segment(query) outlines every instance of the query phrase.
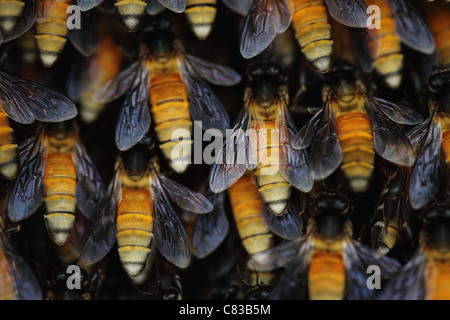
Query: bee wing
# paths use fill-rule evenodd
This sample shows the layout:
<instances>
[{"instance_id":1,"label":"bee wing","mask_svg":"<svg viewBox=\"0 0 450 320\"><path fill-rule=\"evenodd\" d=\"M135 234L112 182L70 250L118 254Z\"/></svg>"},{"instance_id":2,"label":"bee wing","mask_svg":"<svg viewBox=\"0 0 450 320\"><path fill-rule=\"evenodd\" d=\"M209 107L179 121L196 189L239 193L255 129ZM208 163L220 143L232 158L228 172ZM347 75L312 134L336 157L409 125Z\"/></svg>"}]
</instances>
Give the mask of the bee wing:
<instances>
[{"instance_id":1,"label":"bee wing","mask_svg":"<svg viewBox=\"0 0 450 320\"><path fill-rule=\"evenodd\" d=\"M206 196L214 205L213 211L206 215L198 215L196 221L192 238L193 252L195 256L201 259L212 253L223 241L228 233L229 225L224 208L225 191L217 194L208 189Z\"/></svg>"},{"instance_id":2,"label":"bee wing","mask_svg":"<svg viewBox=\"0 0 450 320\"><path fill-rule=\"evenodd\" d=\"M420 123L424 120L421 114L408 107L396 104L385 100L380 98L372 97L370 98L377 103L378 108L390 119L395 122L400 124L411 125L415 125Z\"/></svg>"},{"instance_id":3,"label":"bee wing","mask_svg":"<svg viewBox=\"0 0 450 320\"><path fill-rule=\"evenodd\" d=\"M357 254L359 258L363 263L366 267L370 265L375 265L380 267L381 275L383 277L390 277L398 271L401 267L400 263L396 260L387 256L382 256L376 259L374 255L374 250L355 240L353 240L352 243L353 248Z\"/></svg>"},{"instance_id":4,"label":"bee wing","mask_svg":"<svg viewBox=\"0 0 450 320\"><path fill-rule=\"evenodd\" d=\"M118 178L119 170L111 182L104 198L100 206L101 209L97 211L95 215L89 220L81 240L81 252L79 260L82 264L90 266L96 263L105 257L114 245L116 242L116 228L115 221L118 201L118 197L121 193L120 188L120 183L118 183Z\"/></svg>"},{"instance_id":5,"label":"bee wing","mask_svg":"<svg viewBox=\"0 0 450 320\"><path fill-rule=\"evenodd\" d=\"M370 122L373 131L374 147L375 151L383 158L398 165L408 167L412 166L415 160L415 153L413 148L406 137L395 123L388 118L381 110L378 102L367 95L364 95L365 101L365 110Z\"/></svg>"},{"instance_id":6,"label":"bee wing","mask_svg":"<svg viewBox=\"0 0 450 320\"><path fill-rule=\"evenodd\" d=\"M266 209L265 205L262 206L261 213L261 217L264 222L271 232L287 240L294 240L299 239L302 235L301 229L302 227L301 223L300 216L295 207L291 202L288 207L284 213L280 215L274 215L273 213Z\"/></svg>"},{"instance_id":7,"label":"bee wing","mask_svg":"<svg viewBox=\"0 0 450 320\"><path fill-rule=\"evenodd\" d=\"M296 131L294 122L288 110L286 102L282 103L282 109L280 113L280 117L276 120L276 128L278 129L280 142L280 171L283 176L289 183L302 192L308 192L312 189L314 182L310 173L306 150L302 149L294 149L292 146L295 136Z\"/></svg>"},{"instance_id":8,"label":"bee wing","mask_svg":"<svg viewBox=\"0 0 450 320\"><path fill-rule=\"evenodd\" d=\"M95 165L92 161L81 142L78 142L75 146L75 151L73 155L76 166L77 177L76 198L77 206L86 218L92 218L98 210L99 203L102 201L105 194L105 189L102 177L100 175Z\"/></svg>"},{"instance_id":9,"label":"bee wing","mask_svg":"<svg viewBox=\"0 0 450 320\"><path fill-rule=\"evenodd\" d=\"M162 5L159 1L155 0L149 0L146 9L147 14L152 15L156 15L166 9L166 7Z\"/></svg>"},{"instance_id":10,"label":"bee wing","mask_svg":"<svg viewBox=\"0 0 450 320\"><path fill-rule=\"evenodd\" d=\"M411 206L415 209L420 209L430 202L440 187L442 179L441 166L441 141L442 137L440 124L435 117L432 117L428 127L426 130L426 136L421 144L421 148L414 166L412 170L409 182L408 194Z\"/></svg>"},{"instance_id":11,"label":"bee wing","mask_svg":"<svg viewBox=\"0 0 450 320\"><path fill-rule=\"evenodd\" d=\"M312 118L301 128L295 136L292 142L293 149L304 149L310 146L313 138L315 137L316 133L320 127L319 128L319 124L322 120L325 108L321 108L320 110L316 112Z\"/></svg>"},{"instance_id":12,"label":"bee wing","mask_svg":"<svg viewBox=\"0 0 450 320\"><path fill-rule=\"evenodd\" d=\"M172 263L181 268L184 268L188 266L190 259L190 249L188 239L182 224L169 202L161 186L158 181L154 181L155 199L155 211L154 236L155 244L163 256Z\"/></svg>"},{"instance_id":13,"label":"bee wing","mask_svg":"<svg viewBox=\"0 0 450 320\"><path fill-rule=\"evenodd\" d=\"M435 46L434 38L427 24L423 19L419 12L416 9L409 1L399 0L393 0L388 2L390 7L393 10L396 31L398 35L405 44L416 50L426 54L430 54L434 52Z\"/></svg>"},{"instance_id":14,"label":"bee wing","mask_svg":"<svg viewBox=\"0 0 450 320\"><path fill-rule=\"evenodd\" d=\"M223 147L219 151L215 161L211 168L209 182L211 190L215 193L222 192L239 180L247 169L247 153L248 145L246 137L246 133L251 123L250 115L246 108L244 107L241 112L237 122L231 131L227 135Z\"/></svg>"},{"instance_id":15,"label":"bee wing","mask_svg":"<svg viewBox=\"0 0 450 320\"><path fill-rule=\"evenodd\" d=\"M200 121L204 130L211 129L219 129L224 135L226 130L230 127L230 122L228 114L222 104L214 93L203 81L197 74L195 70L186 60L179 55L179 65L182 76L188 92L189 98L191 116L194 121Z\"/></svg>"},{"instance_id":16,"label":"bee wing","mask_svg":"<svg viewBox=\"0 0 450 320\"><path fill-rule=\"evenodd\" d=\"M96 22L95 11L91 11L81 12L80 17L80 28L74 28L68 29L68 37L73 45L80 53L86 57L90 56L94 52L98 39L97 20Z\"/></svg>"},{"instance_id":17,"label":"bee wing","mask_svg":"<svg viewBox=\"0 0 450 320\"><path fill-rule=\"evenodd\" d=\"M165 7L172 11L176 12L177 13L183 13L186 7L187 0L156 0L158 1ZM155 0L150 0L150 2L153 1L157 1Z\"/></svg>"},{"instance_id":18,"label":"bee wing","mask_svg":"<svg viewBox=\"0 0 450 320\"><path fill-rule=\"evenodd\" d=\"M235 71L231 68L211 62L201 58L190 55L186 53L182 53L185 59L185 63L188 63L192 69L196 71L202 78L213 84L223 86L231 86L236 84L241 81L241 76Z\"/></svg>"},{"instance_id":19,"label":"bee wing","mask_svg":"<svg viewBox=\"0 0 450 320\"><path fill-rule=\"evenodd\" d=\"M223 3L229 8L239 14L245 17L248 13L252 4L253 0L222 0Z\"/></svg>"},{"instance_id":20,"label":"bee wing","mask_svg":"<svg viewBox=\"0 0 450 320\"><path fill-rule=\"evenodd\" d=\"M421 252L417 252L399 271L384 287L379 295L375 297L378 300L424 300L425 296L425 272L426 260L424 256Z\"/></svg>"},{"instance_id":21,"label":"bee wing","mask_svg":"<svg viewBox=\"0 0 450 320\"><path fill-rule=\"evenodd\" d=\"M213 205L206 197L199 193L195 192L172 180L163 176L159 176L159 180L162 187L165 191L170 200L174 202L181 208L188 211L200 214L204 213L208 213L212 211L214 207Z\"/></svg>"},{"instance_id":22,"label":"bee wing","mask_svg":"<svg viewBox=\"0 0 450 320\"><path fill-rule=\"evenodd\" d=\"M350 42L355 60L365 73L369 73L373 70L375 61L379 56L381 44L381 37L380 30L375 28L371 29L367 28L350 28Z\"/></svg>"},{"instance_id":23,"label":"bee wing","mask_svg":"<svg viewBox=\"0 0 450 320\"><path fill-rule=\"evenodd\" d=\"M38 1L26 1L21 15L19 18L15 28L10 32L3 35L3 42L8 42L17 38L21 36L29 30L34 24L36 20L37 14L37 5Z\"/></svg>"},{"instance_id":24,"label":"bee wing","mask_svg":"<svg viewBox=\"0 0 450 320\"><path fill-rule=\"evenodd\" d=\"M80 7L81 11L87 11L92 9L97 6L101 4L104 0L77 0L77 5Z\"/></svg>"},{"instance_id":25,"label":"bee wing","mask_svg":"<svg viewBox=\"0 0 450 320\"><path fill-rule=\"evenodd\" d=\"M366 3L362 0L326 0L327 7L330 14L334 19L342 24L355 28L366 28L369 17L367 11L367 7Z\"/></svg>"},{"instance_id":26,"label":"bee wing","mask_svg":"<svg viewBox=\"0 0 450 320\"><path fill-rule=\"evenodd\" d=\"M84 86L83 84L84 82L83 80L86 76L87 70L86 65L87 67L87 61L86 63L85 58L78 54L73 60L72 64L68 73L66 82L65 91L68 97L74 102L78 102L82 91Z\"/></svg>"},{"instance_id":27,"label":"bee wing","mask_svg":"<svg viewBox=\"0 0 450 320\"><path fill-rule=\"evenodd\" d=\"M141 61L137 61L119 73L116 77L112 79L107 82L97 90L94 92L93 99L101 103L107 103L112 101L116 99L121 96L131 88L135 80L139 73L141 68Z\"/></svg>"},{"instance_id":28,"label":"bee wing","mask_svg":"<svg viewBox=\"0 0 450 320\"><path fill-rule=\"evenodd\" d=\"M37 210L40 206L44 197L43 174L45 166L45 158L43 145L39 140L38 136L31 145L30 140L25 141L24 151L20 150L22 155L20 171L12 187L7 206L8 216L12 222L18 222L27 218Z\"/></svg>"},{"instance_id":29,"label":"bee wing","mask_svg":"<svg viewBox=\"0 0 450 320\"><path fill-rule=\"evenodd\" d=\"M408 139L415 150L417 150L418 149L420 144L427 133L430 126L432 122L433 117L431 116L430 116L421 123L416 126L410 130L405 134Z\"/></svg>"},{"instance_id":30,"label":"bee wing","mask_svg":"<svg viewBox=\"0 0 450 320\"><path fill-rule=\"evenodd\" d=\"M0 72L0 91L2 107L6 114L12 119L20 123L28 124L34 122L35 120L47 122L56 122L68 120L74 118L77 114L77 108L67 97L62 94L37 83L17 78L7 74Z\"/></svg>"},{"instance_id":31,"label":"bee wing","mask_svg":"<svg viewBox=\"0 0 450 320\"><path fill-rule=\"evenodd\" d=\"M146 134L151 124L151 118L149 108L149 89L148 82L149 75L146 68L139 68L130 90L125 99L119 118L115 133L115 139L118 149L122 151L127 150L137 144Z\"/></svg>"},{"instance_id":32,"label":"bee wing","mask_svg":"<svg viewBox=\"0 0 450 320\"><path fill-rule=\"evenodd\" d=\"M270 0L255 0L249 10L243 26L240 42L240 52L244 58L249 59L259 54L271 44L277 34L286 31L290 24L293 13L293 4L291 0L282 0L278 1Z\"/></svg>"}]
</instances>

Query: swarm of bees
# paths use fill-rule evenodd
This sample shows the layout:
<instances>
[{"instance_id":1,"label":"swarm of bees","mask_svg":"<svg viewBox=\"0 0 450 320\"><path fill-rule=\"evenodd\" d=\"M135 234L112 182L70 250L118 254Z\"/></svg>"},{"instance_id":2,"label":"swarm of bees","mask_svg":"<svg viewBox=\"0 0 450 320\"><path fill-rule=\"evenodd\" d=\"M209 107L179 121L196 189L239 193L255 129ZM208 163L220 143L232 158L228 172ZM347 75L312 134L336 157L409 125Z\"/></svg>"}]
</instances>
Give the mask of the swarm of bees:
<instances>
[{"instance_id":1,"label":"swarm of bees","mask_svg":"<svg viewBox=\"0 0 450 320\"><path fill-rule=\"evenodd\" d=\"M3 182L0 188L0 299L98 299L203 300L232 299L259 300L270 299L351 300L450 299L450 4L448 0L403 0L40 0L20 1L0 0L0 175Z\"/></svg>"}]
</instances>

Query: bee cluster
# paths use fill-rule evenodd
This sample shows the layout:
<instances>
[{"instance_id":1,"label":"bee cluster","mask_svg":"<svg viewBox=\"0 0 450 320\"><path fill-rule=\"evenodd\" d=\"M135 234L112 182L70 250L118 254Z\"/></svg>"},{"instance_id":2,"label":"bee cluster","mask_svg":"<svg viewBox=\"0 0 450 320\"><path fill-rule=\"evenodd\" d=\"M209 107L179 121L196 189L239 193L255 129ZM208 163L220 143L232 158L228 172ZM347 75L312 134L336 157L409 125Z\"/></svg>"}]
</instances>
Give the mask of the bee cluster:
<instances>
[{"instance_id":1,"label":"bee cluster","mask_svg":"<svg viewBox=\"0 0 450 320\"><path fill-rule=\"evenodd\" d=\"M450 299L450 236L450 8L447 1L369 0L54 0L0 1L1 70L0 75L0 172L1 176L0 299L185 299L206 300L229 299L390 299Z\"/></svg>"}]
</instances>

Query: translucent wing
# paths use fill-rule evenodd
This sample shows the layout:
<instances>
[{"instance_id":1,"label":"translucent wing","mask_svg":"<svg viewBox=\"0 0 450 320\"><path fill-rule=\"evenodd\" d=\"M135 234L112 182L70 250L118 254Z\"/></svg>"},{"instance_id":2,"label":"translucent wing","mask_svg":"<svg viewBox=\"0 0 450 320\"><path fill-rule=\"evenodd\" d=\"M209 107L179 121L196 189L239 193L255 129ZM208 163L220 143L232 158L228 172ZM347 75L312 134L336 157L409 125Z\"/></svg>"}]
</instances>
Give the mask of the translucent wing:
<instances>
[{"instance_id":1,"label":"translucent wing","mask_svg":"<svg viewBox=\"0 0 450 320\"><path fill-rule=\"evenodd\" d=\"M413 148L406 137L395 123L388 118L381 110L377 102L367 95L365 95L365 110L372 127L374 142L374 149L381 157L398 165L409 167L413 165L415 160L415 153Z\"/></svg>"},{"instance_id":2,"label":"translucent wing","mask_svg":"<svg viewBox=\"0 0 450 320\"><path fill-rule=\"evenodd\" d=\"M350 28L350 42L355 60L365 73L369 73L373 70L375 61L379 56L380 49L381 45L381 35L380 30L375 28L371 29L367 28Z\"/></svg>"},{"instance_id":3,"label":"translucent wing","mask_svg":"<svg viewBox=\"0 0 450 320\"><path fill-rule=\"evenodd\" d=\"M440 124L435 117L433 117L427 129L425 137L415 164L412 170L409 182L409 188L408 193L411 206L415 209L420 209L430 202L440 187L442 179L441 174L441 129Z\"/></svg>"},{"instance_id":4,"label":"translucent wing","mask_svg":"<svg viewBox=\"0 0 450 320\"><path fill-rule=\"evenodd\" d=\"M247 169L247 139L246 132L250 125L250 115L245 107L241 112L238 120L232 130L227 135L223 147L219 152L214 163L211 168L209 182L211 190L215 193L222 192L235 183L244 174Z\"/></svg>"},{"instance_id":5,"label":"translucent wing","mask_svg":"<svg viewBox=\"0 0 450 320\"><path fill-rule=\"evenodd\" d=\"M369 16L367 12L367 7L366 3L362 0L326 0L327 7L330 14L334 19L341 23L350 27L359 28L366 28Z\"/></svg>"},{"instance_id":6,"label":"translucent wing","mask_svg":"<svg viewBox=\"0 0 450 320\"><path fill-rule=\"evenodd\" d=\"M377 265L380 269L382 277L390 277L398 271L402 267L398 261L387 256L383 256L379 258L375 258L374 254L375 252L371 248L366 246L360 242L352 239L352 245L359 258L363 263L366 267L370 265Z\"/></svg>"},{"instance_id":7,"label":"translucent wing","mask_svg":"<svg viewBox=\"0 0 450 320\"><path fill-rule=\"evenodd\" d=\"M182 209L196 213L207 213L212 211L214 207L213 205L206 197L199 193L195 192L172 180L168 178L161 175L159 177L160 183L170 200L176 203Z\"/></svg>"},{"instance_id":8,"label":"translucent wing","mask_svg":"<svg viewBox=\"0 0 450 320\"><path fill-rule=\"evenodd\" d=\"M122 151L127 150L137 144L144 136L150 127L151 121L149 106L149 89L148 80L149 76L146 68L139 68L130 90L125 99L119 118L115 133L115 139L118 149Z\"/></svg>"},{"instance_id":9,"label":"translucent wing","mask_svg":"<svg viewBox=\"0 0 450 320\"><path fill-rule=\"evenodd\" d=\"M420 123L424 120L421 114L408 107L396 104L385 100L380 98L372 97L370 98L376 102L379 109L390 119L395 122L400 124L411 125L415 125Z\"/></svg>"},{"instance_id":10,"label":"translucent wing","mask_svg":"<svg viewBox=\"0 0 450 320\"><path fill-rule=\"evenodd\" d=\"M124 70L120 72L117 76L109 81L98 89L93 95L93 99L101 103L107 103L116 99L121 96L131 88L135 79L141 71L139 71L141 63L140 61L136 61L130 66Z\"/></svg>"},{"instance_id":11,"label":"translucent wing","mask_svg":"<svg viewBox=\"0 0 450 320\"><path fill-rule=\"evenodd\" d=\"M84 215L88 219L95 215L95 213L99 210L99 206L102 201L105 194L105 188L102 177L100 175L95 165L90 158L83 146L82 146L80 142L75 145L75 151L73 155L76 166L77 177L76 198L77 206Z\"/></svg>"},{"instance_id":12,"label":"translucent wing","mask_svg":"<svg viewBox=\"0 0 450 320\"><path fill-rule=\"evenodd\" d=\"M190 249L188 239L182 224L169 202L158 181L154 181L153 184L155 192L155 211L154 236L155 244L163 256L168 260L180 268L184 268L188 266L190 259Z\"/></svg>"},{"instance_id":13,"label":"translucent wing","mask_svg":"<svg viewBox=\"0 0 450 320\"><path fill-rule=\"evenodd\" d=\"M80 28L74 28L68 29L68 37L73 45L80 53L86 57L90 56L94 52L98 39L98 35L97 24L95 16L95 11L87 11L81 13L80 18Z\"/></svg>"},{"instance_id":14,"label":"translucent wing","mask_svg":"<svg viewBox=\"0 0 450 320\"><path fill-rule=\"evenodd\" d=\"M293 4L291 0L255 0L250 8L243 27L240 42L240 52L244 58L249 59L257 55L266 49L274 39L277 34L286 31L290 24L293 13Z\"/></svg>"},{"instance_id":15,"label":"translucent wing","mask_svg":"<svg viewBox=\"0 0 450 320\"><path fill-rule=\"evenodd\" d=\"M271 231L275 234L287 240L294 240L299 239L302 235L301 229L302 225L301 223L300 216L295 207L291 202L288 207L284 213L280 215L275 215L271 212L267 210L264 205L261 211L261 217L262 219L269 229Z\"/></svg>"},{"instance_id":16,"label":"translucent wing","mask_svg":"<svg viewBox=\"0 0 450 320\"><path fill-rule=\"evenodd\" d=\"M92 9L97 6L101 4L104 0L78 0L76 4L80 7L81 11L87 11Z\"/></svg>"},{"instance_id":17,"label":"translucent wing","mask_svg":"<svg viewBox=\"0 0 450 320\"><path fill-rule=\"evenodd\" d=\"M204 83L190 64L185 62L186 60L181 58L179 61L180 70L185 84L188 91L191 116L194 121L200 121L204 130L211 129L217 129L221 131L224 136L227 130L230 126L230 121L227 113L222 104L211 89Z\"/></svg>"},{"instance_id":18,"label":"translucent wing","mask_svg":"<svg viewBox=\"0 0 450 320\"><path fill-rule=\"evenodd\" d=\"M398 35L406 45L418 51L428 54L434 53L435 45L434 38L427 24L423 19L421 15L411 3L410 1L398 0L392 0L388 2L393 12L396 31Z\"/></svg>"},{"instance_id":19,"label":"translucent wing","mask_svg":"<svg viewBox=\"0 0 450 320\"><path fill-rule=\"evenodd\" d=\"M166 7L162 5L159 1L155 0L149 0L146 9L147 14L152 15L156 15L166 9Z\"/></svg>"},{"instance_id":20,"label":"translucent wing","mask_svg":"<svg viewBox=\"0 0 450 320\"><path fill-rule=\"evenodd\" d=\"M298 149L304 149L310 146L315 135L319 128L319 124L322 120L323 115L325 108L321 108L320 110L316 112L312 118L301 128L294 138L292 142L293 148Z\"/></svg>"},{"instance_id":21,"label":"translucent wing","mask_svg":"<svg viewBox=\"0 0 450 320\"><path fill-rule=\"evenodd\" d=\"M231 68L208 61L204 59L187 54L183 53L185 59L185 63L188 63L192 69L193 69L204 79L213 84L223 86L231 86L236 84L241 81L241 76L235 71Z\"/></svg>"},{"instance_id":22,"label":"translucent wing","mask_svg":"<svg viewBox=\"0 0 450 320\"><path fill-rule=\"evenodd\" d=\"M376 296L376 300L424 300L425 296L425 273L426 261L425 257L421 252L417 252L395 276L385 285L380 294Z\"/></svg>"},{"instance_id":23,"label":"translucent wing","mask_svg":"<svg viewBox=\"0 0 450 320\"><path fill-rule=\"evenodd\" d=\"M410 130L405 134L408 139L415 150L418 150L419 146L423 140L423 139L427 133L430 126L433 120L433 116L430 116L421 123Z\"/></svg>"},{"instance_id":24,"label":"translucent wing","mask_svg":"<svg viewBox=\"0 0 450 320\"><path fill-rule=\"evenodd\" d=\"M28 150L21 160L22 165L19 173L12 187L7 207L8 215L9 219L13 222L19 222L27 218L37 210L40 206L44 196L43 175L43 171L45 168L45 158L43 145L38 141L32 147L28 144ZM30 143L30 139L25 142Z\"/></svg>"},{"instance_id":25,"label":"translucent wing","mask_svg":"<svg viewBox=\"0 0 450 320\"><path fill-rule=\"evenodd\" d=\"M7 42L15 39L19 37L28 31L34 25L37 15L37 5L38 1L26 1L23 11L17 23L15 28L10 32L3 35L3 42Z\"/></svg>"},{"instance_id":26,"label":"translucent wing","mask_svg":"<svg viewBox=\"0 0 450 320\"><path fill-rule=\"evenodd\" d=\"M245 17L248 13L252 4L253 0L222 0L223 3L229 8L239 14Z\"/></svg>"},{"instance_id":27,"label":"translucent wing","mask_svg":"<svg viewBox=\"0 0 450 320\"><path fill-rule=\"evenodd\" d=\"M177 13L183 13L186 7L187 0L156 0L158 1L164 6L170 10L175 12ZM155 0L150 0L150 2L153 1L157 1Z\"/></svg>"},{"instance_id":28,"label":"translucent wing","mask_svg":"<svg viewBox=\"0 0 450 320\"><path fill-rule=\"evenodd\" d=\"M214 209L206 215L199 215L196 220L192 238L193 252L195 256L201 259L212 253L223 241L228 233L229 227L229 223L224 208L225 193L223 192L216 194L208 189L206 196L214 205Z\"/></svg>"},{"instance_id":29,"label":"translucent wing","mask_svg":"<svg viewBox=\"0 0 450 320\"><path fill-rule=\"evenodd\" d=\"M0 71L0 99L2 103L2 108L9 117L15 121L26 124L34 122L36 120L47 122L56 122L68 120L74 118L77 114L77 108L69 99L62 94L37 83L17 78L4 73Z\"/></svg>"}]
</instances>

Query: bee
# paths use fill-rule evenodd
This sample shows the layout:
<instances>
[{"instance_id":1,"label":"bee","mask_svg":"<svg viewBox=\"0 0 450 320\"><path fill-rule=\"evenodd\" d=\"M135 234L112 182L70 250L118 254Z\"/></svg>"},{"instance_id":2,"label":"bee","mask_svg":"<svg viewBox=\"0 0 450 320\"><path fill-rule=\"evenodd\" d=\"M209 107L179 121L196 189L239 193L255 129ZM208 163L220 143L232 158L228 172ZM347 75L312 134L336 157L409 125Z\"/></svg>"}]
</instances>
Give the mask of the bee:
<instances>
[{"instance_id":1,"label":"bee","mask_svg":"<svg viewBox=\"0 0 450 320\"><path fill-rule=\"evenodd\" d=\"M399 270L398 274L389 281L377 298L381 300L448 300L450 297L449 268L450 270L449 249L450 239L448 239L450 225L449 220L450 216L450 212L448 204L435 204L426 208L423 213L424 225L421 232L419 241L420 245L418 250L403 267Z\"/></svg>"},{"instance_id":2,"label":"bee","mask_svg":"<svg viewBox=\"0 0 450 320\"><path fill-rule=\"evenodd\" d=\"M19 165L18 152L18 147L15 141L14 132L10 124L9 118L16 122L23 124L31 124L36 120L46 122L56 122L71 119L77 115L77 110L75 105L67 98L61 94L40 84L14 77L0 71L0 99L1 103L0 116L0 128L2 129L0 135L0 174L7 179L12 180L16 177Z\"/></svg>"},{"instance_id":3,"label":"bee","mask_svg":"<svg viewBox=\"0 0 450 320\"><path fill-rule=\"evenodd\" d=\"M375 152L383 158L397 165L408 167L412 166L415 160L415 152L408 140L396 124L414 125L420 122L422 118L420 114L409 108L394 104L385 100L368 95L362 83L353 71L353 67L342 65L329 72L327 80L322 90L324 105L298 133L293 142L293 148L300 149L311 147L308 153L311 174L315 180L325 179L335 171L340 164L353 192L360 193L367 191L374 170Z\"/></svg>"},{"instance_id":4,"label":"bee","mask_svg":"<svg viewBox=\"0 0 450 320\"><path fill-rule=\"evenodd\" d=\"M115 7L122 23L129 31L135 31L141 25L144 16L146 12L151 15L154 15L167 8L172 11L177 13L181 13L185 11L187 0L133 0L129 1L125 0L115 0ZM87 11L101 4L105 0L77 0L78 5L82 11Z\"/></svg>"},{"instance_id":5,"label":"bee","mask_svg":"<svg viewBox=\"0 0 450 320\"><path fill-rule=\"evenodd\" d=\"M16 26L18 21L18 17L22 14L23 9L25 5L24 1L14 0L7 0L0 2L0 27L3 31L7 33L12 31Z\"/></svg>"},{"instance_id":6,"label":"bee","mask_svg":"<svg viewBox=\"0 0 450 320\"><path fill-rule=\"evenodd\" d=\"M43 127L37 135L26 140L20 145L20 157L22 165L18 176L13 185L7 207L9 219L13 222L18 222L24 220L37 211L43 201L45 205L44 220L52 240L59 246L65 243L74 225L76 208L88 219L96 212L98 205L105 193L102 179L95 166L84 148L78 134L78 130L73 121L53 123Z\"/></svg>"},{"instance_id":7,"label":"bee","mask_svg":"<svg viewBox=\"0 0 450 320\"><path fill-rule=\"evenodd\" d=\"M450 11L446 7L437 5L427 4L425 12L425 17L428 25L434 37L436 49L436 55L439 67L447 67L450 63L450 44L449 40L450 26L449 22L450 20Z\"/></svg>"},{"instance_id":8,"label":"bee","mask_svg":"<svg viewBox=\"0 0 450 320\"><path fill-rule=\"evenodd\" d=\"M0 268L1 272L0 279L0 300L43 300L43 293L35 274L23 258L13 247L2 225L0 232Z\"/></svg>"},{"instance_id":9,"label":"bee","mask_svg":"<svg viewBox=\"0 0 450 320\"><path fill-rule=\"evenodd\" d=\"M418 151L417 159L410 176L408 192L410 204L415 209L421 209L431 201L437 194L441 186L448 186L450 182L448 171L450 168L450 110L448 90L450 82L450 70L446 68L435 70L428 79L428 85L431 92L431 96L429 102L429 108L430 116L421 123L409 131L407 135L413 145Z\"/></svg>"},{"instance_id":10,"label":"bee","mask_svg":"<svg viewBox=\"0 0 450 320\"><path fill-rule=\"evenodd\" d=\"M8 0L0 1L0 44L16 39L28 31L33 25L36 12L36 2L34 1Z\"/></svg>"},{"instance_id":11,"label":"bee","mask_svg":"<svg viewBox=\"0 0 450 320\"><path fill-rule=\"evenodd\" d=\"M403 43L413 49L426 54L430 54L434 52L435 48L435 44L432 33L423 18L410 1L398 0L391 1L381 0L366 0L367 6L377 6L380 10L380 28L378 36L379 48L371 67L375 69L379 75L381 75L388 87L395 89L399 87L402 81L403 59L401 44Z\"/></svg>"},{"instance_id":12,"label":"bee","mask_svg":"<svg viewBox=\"0 0 450 320\"><path fill-rule=\"evenodd\" d=\"M308 192L312 187L312 180L309 173L309 169L304 150L296 151L291 146L291 141L294 137L296 132L295 125L288 111L288 91L282 80L282 68L277 64L270 62L257 62L248 69L249 83L244 94L244 106L232 131L227 136L223 148L219 151L210 173L210 186L212 191L217 193L227 189L243 176L247 169L254 172L260 195L270 211L277 215L282 214L288 206L291 190L291 185L303 192Z\"/></svg>"},{"instance_id":13,"label":"bee","mask_svg":"<svg viewBox=\"0 0 450 320\"><path fill-rule=\"evenodd\" d=\"M352 238L352 225L347 213L349 209L349 200L341 193L330 190L317 196L314 200L314 212L308 221L306 235L295 241L289 241L263 252L254 255L248 264L260 270L270 270L282 267L287 267L274 287L269 299L299 299L322 300L338 300L347 299L351 300L366 299L370 297L370 289L366 286L367 278L366 269L368 265L376 265L380 267L382 274L388 276L396 271L400 266L399 262L385 256L375 260L372 249Z\"/></svg>"},{"instance_id":14,"label":"bee","mask_svg":"<svg viewBox=\"0 0 450 320\"><path fill-rule=\"evenodd\" d=\"M96 102L93 98L95 91L111 79L119 74L124 58L121 48L116 44L112 35L104 34L100 38L92 55L81 63L74 63L68 78L66 87L69 97L74 101L79 101L80 105L80 119L86 123L91 123L95 121L105 106L105 104Z\"/></svg>"},{"instance_id":15,"label":"bee","mask_svg":"<svg viewBox=\"0 0 450 320\"><path fill-rule=\"evenodd\" d=\"M174 42L174 38L170 31L171 21L163 17L150 23L146 37L146 45L142 45L140 59L122 72L95 93L94 98L100 102L109 102L128 92L121 112L116 130L115 138L117 146L121 151L127 150L138 143L149 129L151 120L153 118L160 148L174 171L181 174L186 170L191 158L192 134L193 121L200 121L203 129L218 128L223 134L229 126L229 118L222 104L201 78L205 79L214 84L226 86L234 85L240 81L240 76L233 70L184 53L181 45Z\"/></svg>"},{"instance_id":16,"label":"bee","mask_svg":"<svg viewBox=\"0 0 450 320\"><path fill-rule=\"evenodd\" d=\"M91 265L104 257L114 244L117 238L119 257L123 267L129 276L133 278L141 273L150 254L153 240L160 253L169 261L180 268L187 268L190 258L190 248L187 236L181 222L177 216L168 199L175 201L180 208L197 213L206 213L213 210L213 205L202 195L190 190L158 173L159 167L156 159L151 157L150 151L140 144L118 156L115 167L115 175L109 187L103 208L96 217L86 233L80 261L87 265Z\"/></svg>"},{"instance_id":17,"label":"bee","mask_svg":"<svg viewBox=\"0 0 450 320\"><path fill-rule=\"evenodd\" d=\"M314 69L322 73L326 73L331 68L333 52L333 43L330 24L328 20L327 10L334 19L345 25L352 27L363 28L367 26L368 17L366 4L360 0L356 1L328 0L317 0L313 1L303 0L285 0L281 1L267 0L255 0L246 18L240 41L240 50L243 57L249 59L262 52L273 40L276 34L285 32L292 23L295 34L302 52Z\"/></svg>"}]
</instances>

